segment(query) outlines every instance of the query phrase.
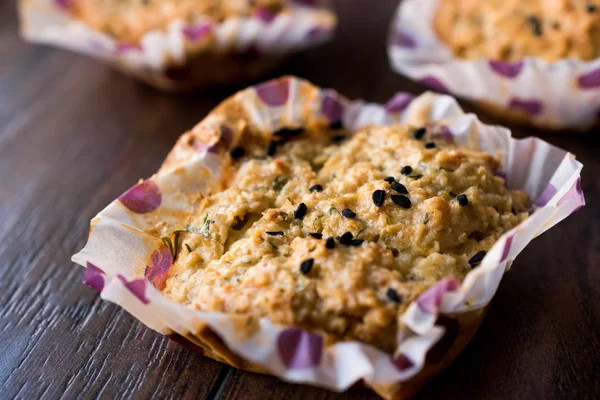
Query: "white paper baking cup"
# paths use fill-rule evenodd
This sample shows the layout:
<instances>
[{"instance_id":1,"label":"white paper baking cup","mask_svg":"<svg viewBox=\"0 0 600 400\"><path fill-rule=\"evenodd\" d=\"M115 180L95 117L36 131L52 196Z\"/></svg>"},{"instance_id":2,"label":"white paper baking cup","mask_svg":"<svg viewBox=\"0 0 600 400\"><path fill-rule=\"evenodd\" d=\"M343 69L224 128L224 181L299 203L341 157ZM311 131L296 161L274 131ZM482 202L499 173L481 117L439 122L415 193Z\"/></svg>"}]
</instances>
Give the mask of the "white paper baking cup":
<instances>
[{"instance_id":1,"label":"white paper baking cup","mask_svg":"<svg viewBox=\"0 0 600 400\"><path fill-rule=\"evenodd\" d=\"M254 16L229 18L221 22L214 21L207 17L200 17L192 24L179 20L172 21L166 31L151 31L144 35L138 43L122 42L102 32L96 31L71 15L68 10L76 0L19 0L22 36L29 41L54 45L110 62L122 70L159 86L178 88L184 84L179 76L173 77L168 74L169 68L183 66L200 54L250 54L261 58L274 57L278 58L321 43L331 38L336 24L336 18L329 6L329 0L285 0L286 11L275 15L259 9Z\"/></svg>"},{"instance_id":2,"label":"white paper baking cup","mask_svg":"<svg viewBox=\"0 0 600 400\"><path fill-rule=\"evenodd\" d=\"M403 0L397 10L389 31L388 52L392 68L403 75L427 85L437 91L451 93L463 98L483 103L512 114L516 113L535 125L553 128L584 128L598 123L600 115L600 59L589 61L566 59L550 63L537 58L529 57L517 62L510 63L487 59L469 60L454 57L450 48L439 39L433 25L439 0Z\"/></svg>"},{"instance_id":3,"label":"white paper baking cup","mask_svg":"<svg viewBox=\"0 0 600 400\"><path fill-rule=\"evenodd\" d=\"M181 140L160 172L134 186L109 205L92 220L92 230L86 245L72 260L85 267L84 282L100 291L102 298L120 305L147 326L165 335L173 333L188 337L198 334L199 327L207 324L235 354L266 368L284 380L318 385L337 391L343 391L362 378L370 386L406 381L422 370L427 352L444 333L444 327L434 325L439 314L460 313L483 308L492 298L506 269L530 241L584 205L584 198L580 186L581 165L573 155L536 138L514 140L506 128L482 124L473 114L465 114L451 96L426 93L416 98L406 93L398 93L385 105L348 100L331 90L321 89L295 77L284 77L241 91L228 100L230 107L219 107L194 128L191 134L210 131L223 133L224 109L242 109L254 126L267 134L284 127L341 122L348 130L370 125L387 125L401 123L428 127L430 138L455 142L459 146L488 152L502 160L501 172L509 188L523 188L535 204L528 219L502 236L487 254L479 266L468 273L463 283L451 278L442 279L419 296L401 317L402 325L398 332L399 344L393 356L366 344L350 341L327 345L321 335L289 326L277 326L265 318L259 320L257 330L247 338L239 334L240 315L195 311L167 299L151 284L165 277L172 260L169 248L157 237L145 232L161 219L171 226L181 222L173 218L179 210L191 211L193 207L181 193L202 193L220 173L218 147L213 143L185 147L189 135Z\"/></svg>"}]
</instances>

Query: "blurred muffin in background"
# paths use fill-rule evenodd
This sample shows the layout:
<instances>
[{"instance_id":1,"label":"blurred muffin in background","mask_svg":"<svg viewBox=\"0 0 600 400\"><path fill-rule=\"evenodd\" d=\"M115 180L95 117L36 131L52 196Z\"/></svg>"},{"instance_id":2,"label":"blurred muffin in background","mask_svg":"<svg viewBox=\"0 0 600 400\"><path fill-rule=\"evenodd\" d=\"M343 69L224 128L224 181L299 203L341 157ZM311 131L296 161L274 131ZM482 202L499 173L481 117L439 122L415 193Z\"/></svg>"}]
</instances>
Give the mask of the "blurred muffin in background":
<instances>
[{"instance_id":1,"label":"blurred muffin in background","mask_svg":"<svg viewBox=\"0 0 600 400\"><path fill-rule=\"evenodd\" d=\"M121 69L157 87L168 90L190 90L238 83L258 78L279 66L289 54L320 43L331 37L336 24L336 18L326 1L314 0L20 0L20 8L23 36L31 41L55 44L109 61Z\"/></svg>"},{"instance_id":2,"label":"blurred muffin in background","mask_svg":"<svg viewBox=\"0 0 600 400\"><path fill-rule=\"evenodd\" d=\"M389 53L393 67L398 71L439 91L448 92L470 100L503 119L554 129L574 128L583 129L598 124L600 112L600 0L422 0L405 0L400 6L390 32Z\"/></svg>"},{"instance_id":3,"label":"blurred muffin in background","mask_svg":"<svg viewBox=\"0 0 600 400\"><path fill-rule=\"evenodd\" d=\"M469 59L487 58L512 62L519 61L526 57L537 57L550 62L566 58L590 61L600 56L600 7L593 1L581 0L441 0L435 19L435 29L442 41L446 43L457 57Z\"/></svg>"}]
</instances>

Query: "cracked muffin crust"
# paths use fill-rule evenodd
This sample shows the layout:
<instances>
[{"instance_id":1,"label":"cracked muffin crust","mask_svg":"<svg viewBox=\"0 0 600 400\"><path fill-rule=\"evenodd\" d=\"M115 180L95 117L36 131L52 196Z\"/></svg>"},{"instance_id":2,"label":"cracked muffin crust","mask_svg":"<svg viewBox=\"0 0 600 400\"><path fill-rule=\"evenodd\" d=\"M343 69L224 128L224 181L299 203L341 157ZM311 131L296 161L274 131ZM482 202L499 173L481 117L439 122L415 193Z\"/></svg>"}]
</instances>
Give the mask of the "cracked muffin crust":
<instances>
[{"instance_id":1,"label":"cracked muffin crust","mask_svg":"<svg viewBox=\"0 0 600 400\"><path fill-rule=\"evenodd\" d=\"M600 2L592 0L440 0L434 23L435 29L440 39L447 44L456 56L467 59L487 58L504 61L518 61L526 57L538 57L550 62L566 58L585 60L592 60L600 56Z\"/></svg>"},{"instance_id":2,"label":"cracked muffin crust","mask_svg":"<svg viewBox=\"0 0 600 400\"><path fill-rule=\"evenodd\" d=\"M207 17L214 21L222 21L227 18L251 16L258 12L276 14L283 11L285 7L283 0L74 0L73 9L73 14L90 26L122 41L136 43L146 33L153 30L165 31L170 23L175 20L181 20L188 23L193 23L200 17Z\"/></svg>"},{"instance_id":3,"label":"cracked muffin crust","mask_svg":"<svg viewBox=\"0 0 600 400\"><path fill-rule=\"evenodd\" d=\"M500 164L490 154L458 148L444 141L431 139L431 129L400 126L365 128L352 132L331 128L283 129L266 138L248 126L229 145L221 167L224 172L218 190L198 199L198 208L176 232L164 232L174 244L177 258L161 291L171 299L194 309L266 317L277 324L290 325L325 334L331 340L359 340L389 352L395 349L398 318L413 299L441 278L454 277L460 280L477 265L498 238L527 218L528 198L524 192L506 190L503 179L493 174Z\"/></svg>"}]
</instances>

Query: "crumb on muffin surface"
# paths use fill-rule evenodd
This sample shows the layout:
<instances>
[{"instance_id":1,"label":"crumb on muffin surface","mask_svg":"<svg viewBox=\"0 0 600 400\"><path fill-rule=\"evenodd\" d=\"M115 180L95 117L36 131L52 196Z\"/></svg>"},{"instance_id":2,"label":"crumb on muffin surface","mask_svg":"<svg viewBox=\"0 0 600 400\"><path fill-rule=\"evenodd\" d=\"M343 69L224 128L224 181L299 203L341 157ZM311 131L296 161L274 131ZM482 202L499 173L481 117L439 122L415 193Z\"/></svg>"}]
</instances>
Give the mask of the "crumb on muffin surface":
<instances>
[{"instance_id":1,"label":"crumb on muffin surface","mask_svg":"<svg viewBox=\"0 0 600 400\"><path fill-rule=\"evenodd\" d=\"M440 0L434 22L434 27L440 39L449 46L453 53L460 58L471 59L486 58L503 61L518 61L526 57L538 57L550 62L566 58L585 60L592 60L600 56L600 2L594 0Z\"/></svg>"},{"instance_id":2,"label":"crumb on muffin surface","mask_svg":"<svg viewBox=\"0 0 600 400\"><path fill-rule=\"evenodd\" d=\"M117 39L126 42L137 43L143 35L152 30L166 31L169 24L174 20L179 19L187 23L195 23L199 17L207 17L215 21L221 21L229 17L239 17L252 15L261 8L275 14L283 9L284 0L122 0L74 0L73 7L73 14L88 25Z\"/></svg>"},{"instance_id":3,"label":"crumb on muffin surface","mask_svg":"<svg viewBox=\"0 0 600 400\"><path fill-rule=\"evenodd\" d=\"M195 309L265 317L278 324L297 326L329 335L336 340L359 340L391 352L395 347L398 318L414 298L440 279L450 277L462 280L502 234L527 218L528 198L524 192L506 190L503 179L493 175L500 163L489 154L463 149L424 137L415 140L414 126L369 127L352 132L324 129L293 130L269 140L247 129L225 156L222 190L202 198L196 212L185 221L185 229L176 242L178 254L162 292L170 299Z\"/></svg>"}]
</instances>

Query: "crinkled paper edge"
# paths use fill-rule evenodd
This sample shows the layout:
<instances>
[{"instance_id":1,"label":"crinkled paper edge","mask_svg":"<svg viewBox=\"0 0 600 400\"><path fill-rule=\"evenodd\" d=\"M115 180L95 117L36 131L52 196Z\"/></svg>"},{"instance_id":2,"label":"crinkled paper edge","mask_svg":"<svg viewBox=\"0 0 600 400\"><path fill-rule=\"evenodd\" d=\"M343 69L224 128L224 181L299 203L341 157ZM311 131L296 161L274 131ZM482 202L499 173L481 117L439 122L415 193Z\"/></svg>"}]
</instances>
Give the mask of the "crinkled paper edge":
<instances>
[{"instance_id":1,"label":"crinkled paper edge","mask_svg":"<svg viewBox=\"0 0 600 400\"><path fill-rule=\"evenodd\" d=\"M551 63L530 56L519 62L509 63L486 59L470 60L455 58L449 48L439 40L433 26L433 22L439 0L404 0L398 7L389 31L388 50L391 66L398 72L412 79L425 84L437 91L451 93L461 97L491 105L509 112L516 113L538 125L555 128L584 128L598 123L600 118L600 58L589 62L573 59L566 59Z\"/></svg>"},{"instance_id":2,"label":"crinkled paper edge","mask_svg":"<svg viewBox=\"0 0 600 400\"><path fill-rule=\"evenodd\" d=\"M120 42L101 32L95 31L76 19L69 16L66 10L71 0L19 0L22 36L29 41L51 44L119 64L132 72L143 69L162 70L173 64L180 65L199 52L185 45L201 44L209 31L214 34L217 50L231 52L257 51L264 54L281 55L319 44L331 38L336 24L335 16L328 7L329 0L287 0L287 5L292 11L288 14L279 14L268 18L257 16L239 18L230 18L222 22L211 21L207 18L198 20L194 25L186 25L180 20L173 21L166 32L152 31L143 36L139 44Z\"/></svg>"},{"instance_id":3,"label":"crinkled paper edge","mask_svg":"<svg viewBox=\"0 0 600 400\"><path fill-rule=\"evenodd\" d=\"M398 347L393 356L360 342L342 342L327 346L321 336L292 327L276 326L264 317L259 322L259 328L250 338L241 338L238 332L239 316L195 311L168 300L148 281L140 275L139 269L152 257L152 265L157 268L170 265L169 251L159 238L144 233L156 221L145 217L157 209L185 209L190 206L176 193L188 190L202 193L211 177L219 176L218 157L207 146L165 165L156 175L139 183L111 204L92 220L92 230L86 247L73 257L73 261L86 267L84 282L101 291L101 298L118 304L149 327L163 334L176 333L184 337L195 336L206 323L235 354L266 368L286 381L309 383L341 392L362 378L370 386L406 382L422 370L427 352L444 333L444 327L434 325L439 314L463 313L483 308L492 298L506 269L531 240L575 211L586 203L580 188L580 173L582 166L573 155L536 138L514 140L506 128L482 124L473 114L465 114L451 96L427 93L415 98L407 93L398 93L385 106L361 101L349 101L332 90L320 89L305 81L292 77L285 77L243 90L225 102L240 104L255 126L267 133L288 126L302 126L317 122L328 123L341 122L346 128L353 129L362 126L402 123L430 127L434 139L452 141L461 146L486 151L501 158L507 187L525 189L536 205L528 219L501 237L487 254L479 266L470 272L462 283L450 278L441 280L417 298L401 318L403 324L398 333ZM216 127L223 120L218 107L195 128ZM181 177L185 177L186 187L181 186Z\"/></svg>"}]
</instances>

